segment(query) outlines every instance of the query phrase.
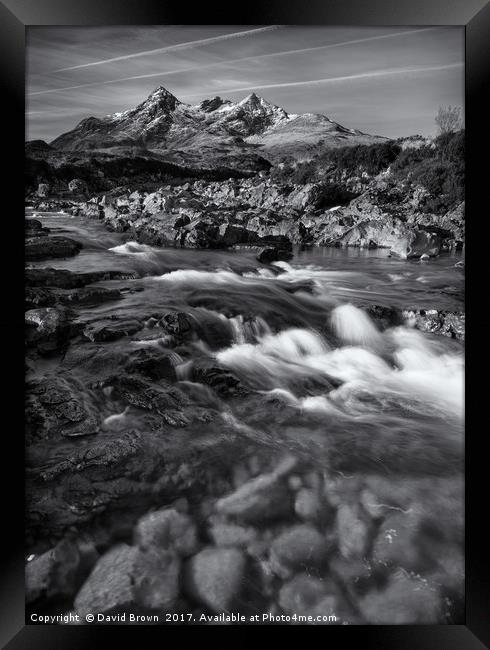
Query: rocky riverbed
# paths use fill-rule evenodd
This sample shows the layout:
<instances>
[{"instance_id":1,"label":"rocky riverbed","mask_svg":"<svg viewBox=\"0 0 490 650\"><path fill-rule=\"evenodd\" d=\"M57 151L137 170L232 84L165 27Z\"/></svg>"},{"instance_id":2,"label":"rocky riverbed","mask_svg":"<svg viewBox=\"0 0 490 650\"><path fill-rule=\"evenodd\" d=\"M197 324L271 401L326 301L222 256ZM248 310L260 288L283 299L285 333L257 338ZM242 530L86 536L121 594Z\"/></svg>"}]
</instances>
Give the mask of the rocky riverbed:
<instances>
[{"instance_id":1,"label":"rocky riverbed","mask_svg":"<svg viewBox=\"0 0 490 650\"><path fill-rule=\"evenodd\" d=\"M292 246L308 237L318 213L307 211L314 189L293 190L273 200L270 186L261 199L257 183L202 183L150 193L132 192L85 202L40 204L72 213L32 215L26 220L27 524L27 600L32 611L153 615L166 611L194 617L183 622L213 622L212 616L229 613L338 617L306 621L315 624L457 623L462 621L463 584L462 367L464 316L461 302L463 271L448 251L432 261L405 261L366 250L366 258L328 258L325 263ZM455 229L440 244L461 241ZM356 203L332 212L353 215ZM197 250L174 248L177 239ZM255 259L268 249L276 252L269 258ZM287 205L287 218L273 221ZM243 193L243 208L231 208Z\"/></svg>"}]
</instances>

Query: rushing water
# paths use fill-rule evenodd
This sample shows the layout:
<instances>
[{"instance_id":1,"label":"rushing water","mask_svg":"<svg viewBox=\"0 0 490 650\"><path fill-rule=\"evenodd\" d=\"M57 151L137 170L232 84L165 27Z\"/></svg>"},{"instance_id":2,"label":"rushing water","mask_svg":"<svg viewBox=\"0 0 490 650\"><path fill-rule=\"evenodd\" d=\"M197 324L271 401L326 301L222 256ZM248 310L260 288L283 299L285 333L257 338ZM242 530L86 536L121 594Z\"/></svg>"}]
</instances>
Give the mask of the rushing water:
<instances>
[{"instance_id":1,"label":"rushing water","mask_svg":"<svg viewBox=\"0 0 490 650\"><path fill-rule=\"evenodd\" d=\"M443 337L427 335L402 325L382 331L360 307L366 305L463 310L464 275L455 265L460 255L451 254L428 262L399 260L389 257L387 251L316 249L297 251L291 262L278 262L267 268L256 263L254 251L204 251L156 248L128 240L128 235L107 232L98 222L61 215L37 214L53 234L70 236L84 244L81 253L73 258L37 263L79 272L114 269L138 272L140 279L99 283L124 290L124 299L94 307L77 307L80 321L90 323L112 317L146 320L148 329L133 338L109 344L127 350L149 345L166 345L165 337L154 335L151 319L167 310L183 310L194 320L196 333L189 346L174 357L178 376L185 383L194 357L212 357L239 376L251 388L285 402L304 415L304 434L312 441L312 451L327 447L324 431L327 423L331 435L371 436L374 451L383 439L386 457L395 456L402 447L412 451L394 464L408 470L419 461L429 469L433 464L453 466L462 438L464 356L461 343ZM280 426L268 417L266 401L253 418L260 431L288 445L297 427Z\"/></svg>"},{"instance_id":2,"label":"rushing water","mask_svg":"<svg viewBox=\"0 0 490 650\"><path fill-rule=\"evenodd\" d=\"M96 306L75 306L79 322L89 324L114 318L144 320L147 326L135 335L100 344L123 357L142 347L169 349L181 389L198 405L219 411L222 425L259 444L302 455L321 468L327 461L339 471L381 474L393 481L394 490L408 476L424 480L424 511L436 519L441 499L452 518L462 518L462 494L456 491L446 495L439 481L441 477L461 477L463 453L464 351L461 343L442 336L427 335L401 324L381 330L361 307L368 305L463 310L464 273L455 266L461 254L448 254L427 262L398 260L382 250L297 249L291 261L264 266L257 263L254 251L205 251L156 248L129 240L128 235L108 232L99 222L66 215L32 214L51 229L51 234L69 236L85 246L77 257L32 264L86 272L112 269L137 272L138 279L97 283L101 286L120 288L123 298ZM205 357L232 371L252 392L253 398L223 397L192 380L192 364ZM122 403L112 403L109 389L100 405L101 433L146 426ZM155 322L165 311L184 311L194 324L191 340L175 348ZM87 368L81 368L67 359L48 362L53 370L59 362L86 383ZM41 364L33 372L41 375L47 368ZM81 340L70 345L83 346L88 344ZM189 436L198 434L192 426Z\"/></svg>"}]
</instances>

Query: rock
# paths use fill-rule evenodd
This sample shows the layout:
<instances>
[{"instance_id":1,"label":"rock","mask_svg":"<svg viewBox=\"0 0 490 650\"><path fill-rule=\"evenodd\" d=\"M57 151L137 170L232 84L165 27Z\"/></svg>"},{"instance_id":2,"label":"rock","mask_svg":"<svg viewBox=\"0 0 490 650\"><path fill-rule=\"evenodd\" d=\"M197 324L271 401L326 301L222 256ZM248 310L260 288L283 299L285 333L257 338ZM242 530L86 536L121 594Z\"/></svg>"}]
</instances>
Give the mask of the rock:
<instances>
[{"instance_id":1,"label":"rock","mask_svg":"<svg viewBox=\"0 0 490 650\"><path fill-rule=\"evenodd\" d=\"M321 518L322 510L322 504L319 496L314 490L303 488L297 492L294 505L295 512L300 519L307 521L317 521Z\"/></svg>"},{"instance_id":2,"label":"rock","mask_svg":"<svg viewBox=\"0 0 490 650\"><path fill-rule=\"evenodd\" d=\"M234 548L224 549L206 548L192 558L187 562L185 584L187 593L194 599L217 614L232 610L240 596L243 589L246 566L246 556L239 550Z\"/></svg>"},{"instance_id":3,"label":"rock","mask_svg":"<svg viewBox=\"0 0 490 650\"><path fill-rule=\"evenodd\" d=\"M31 218L25 218L25 237L28 238L36 237L47 236L49 230L43 227L41 222L39 220Z\"/></svg>"},{"instance_id":4,"label":"rock","mask_svg":"<svg viewBox=\"0 0 490 650\"><path fill-rule=\"evenodd\" d=\"M179 556L186 557L196 553L199 547L197 536L197 528L189 516L172 509L164 509L149 513L140 519L135 530L135 543L144 550L155 548L175 551Z\"/></svg>"},{"instance_id":5,"label":"rock","mask_svg":"<svg viewBox=\"0 0 490 650\"><path fill-rule=\"evenodd\" d=\"M279 592L279 605L286 613L291 614L303 615L307 616L311 614L312 609L324 598L332 587L328 582L303 574L299 574L291 580L285 583L281 588Z\"/></svg>"},{"instance_id":6,"label":"rock","mask_svg":"<svg viewBox=\"0 0 490 650\"><path fill-rule=\"evenodd\" d=\"M429 260L430 258L430 257L427 253L423 253L420 257L421 262L422 261Z\"/></svg>"},{"instance_id":7,"label":"rock","mask_svg":"<svg viewBox=\"0 0 490 650\"><path fill-rule=\"evenodd\" d=\"M25 292L25 309L28 310L37 309L41 307L53 307L56 303L56 295L51 291L47 289L26 287Z\"/></svg>"},{"instance_id":8,"label":"rock","mask_svg":"<svg viewBox=\"0 0 490 650\"><path fill-rule=\"evenodd\" d=\"M442 242L438 234L425 231L417 231L414 238L410 244L407 253L407 258L415 258L424 256L424 259L438 255L440 251Z\"/></svg>"},{"instance_id":9,"label":"rock","mask_svg":"<svg viewBox=\"0 0 490 650\"><path fill-rule=\"evenodd\" d=\"M385 588L379 591L370 591L359 602L359 608L368 623L383 625L434 624L443 623L442 616L442 604L438 590L433 588L424 580L420 578L412 578L402 571L397 571L390 579Z\"/></svg>"},{"instance_id":10,"label":"rock","mask_svg":"<svg viewBox=\"0 0 490 650\"><path fill-rule=\"evenodd\" d=\"M400 325L404 322L400 310L391 307L387 307L379 305L371 305L364 309L373 320L380 326L382 330L388 329L390 327Z\"/></svg>"},{"instance_id":11,"label":"rock","mask_svg":"<svg viewBox=\"0 0 490 650\"><path fill-rule=\"evenodd\" d=\"M152 348L143 348L135 352L125 366L126 373L139 373L144 375L155 381L163 379L170 381L176 381L176 372L170 355L161 352Z\"/></svg>"},{"instance_id":12,"label":"rock","mask_svg":"<svg viewBox=\"0 0 490 650\"><path fill-rule=\"evenodd\" d=\"M125 336L129 336L136 333L143 328L143 324L136 320L124 320L106 324L100 324L96 323L92 325L88 325L83 331L83 335L88 339L95 342L102 341L113 341Z\"/></svg>"},{"instance_id":13,"label":"rock","mask_svg":"<svg viewBox=\"0 0 490 650\"><path fill-rule=\"evenodd\" d=\"M192 367L192 375L193 381L207 385L214 389L219 395L228 396L244 390L238 377L229 370L212 359L203 358L195 361Z\"/></svg>"},{"instance_id":14,"label":"rock","mask_svg":"<svg viewBox=\"0 0 490 650\"><path fill-rule=\"evenodd\" d=\"M57 351L64 346L67 342L70 331L70 327L65 310L49 307L41 307L43 308L31 309L25 312L26 336L26 341L28 345L35 345L38 352L42 354L48 354Z\"/></svg>"},{"instance_id":15,"label":"rock","mask_svg":"<svg viewBox=\"0 0 490 650\"><path fill-rule=\"evenodd\" d=\"M185 338L190 333L192 328L189 318L185 312L170 312L163 315L160 321L160 326L168 333L179 338Z\"/></svg>"},{"instance_id":16,"label":"rock","mask_svg":"<svg viewBox=\"0 0 490 650\"><path fill-rule=\"evenodd\" d=\"M344 504L340 506L337 512L337 529L339 550L342 556L347 559L361 557L367 554L369 542L369 529L367 524L360 516L357 510L352 506Z\"/></svg>"},{"instance_id":17,"label":"rock","mask_svg":"<svg viewBox=\"0 0 490 650\"><path fill-rule=\"evenodd\" d=\"M292 254L289 250L280 249L274 245L269 247L263 248L257 254L256 258L260 263L269 264L275 261L286 261L292 258Z\"/></svg>"},{"instance_id":18,"label":"rock","mask_svg":"<svg viewBox=\"0 0 490 650\"><path fill-rule=\"evenodd\" d=\"M68 190L74 194L80 194L88 192L88 187L85 181L78 178L75 178L68 183Z\"/></svg>"},{"instance_id":19,"label":"rock","mask_svg":"<svg viewBox=\"0 0 490 650\"><path fill-rule=\"evenodd\" d=\"M424 546L424 518L416 512L396 513L386 518L380 528L377 536L373 544L372 554L373 560L387 566L398 568L402 567L408 570L417 572L426 570L433 562L431 555Z\"/></svg>"},{"instance_id":20,"label":"rock","mask_svg":"<svg viewBox=\"0 0 490 650\"><path fill-rule=\"evenodd\" d=\"M37 190L37 196L41 198L46 198L49 194L50 190L50 186L46 183L39 183Z\"/></svg>"},{"instance_id":21,"label":"rock","mask_svg":"<svg viewBox=\"0 0 490 650\"><path fill-rule=\"evenodd\" d=\"M464 312L452 312L444 310L428 310L422 309L420 310L406 309L402 311L402 316L408 324L422 331L435 334L439 334L464 341L465 337L465 316Z\"/></svg>"},{"instance_id":22,"label":"rock","mask_svg":"<svg viewBox=\"0 0 490 650\"><path fill-rule=\"evenodd\" d=\"M258 535L256 530L251 527L246 527L233 524L217 523L210 529L209 534L215 545L221 547L245 547L255 541Z\"/></svg>"},{"instance_id":23,"label":"rock","mask_svg":"<svg viewBox=\"0 0 490 650\"><path fill-rule=\"evenodd\" d=\"M138 552L135 559L133 576L134 582L134 597L138 604L145 608L162 611L169 610L175 606L179 594L180 586L179 582L180 576L181 562L177 555L173 552L156 548L151 548L143 551Z\"/></svg>"},{"instance_id":24,"label":"rock","mask_svg":"<svg viewBox=\"0 0 490 650\"><path fill-rule=\"evenodd\" d=\"M287 516L291 513L291 504L288 490L281 477L274 474L264 474L246 483L233 493L219 500L215 506L218 513L236 518L242 521L250 523L257 523L276 519Z\"/></svg>"},{"instance_id":25,"label":"rock","mask_svg":"<svg viewBox=\"0 0 490 650\"><path fill-rule=\"evenodd\" d=\"M139 456L142 446L137 436L130 432L121 437L95 443L87 449L83 449L69 457L54 464L38 473L43 481L48 482L61 475L67 473L71 474L83 472L87 479L93 481L107 481L113 477L125 476L130 473L132 460ZM89 507L93 508L94 504L91 502Z\"/></svg>"},{"instance_id":26,"label":"rock","mask_svg":"<svg viewBox=\"0 0 490 650\"><path fill-rule=\"evenodd\" d=\"M329 549L329 545L324 537L312 525L297 525L288 529L276 538L272 544L271 553L271 558L273 561L290 568L304 568L319 567L325 562Z\"/></svg>"},{"instance_id":27,"label":"rock","mask_svg":"<svg viewBox=\"0 0 490 650\"><path fill-rule=\"evenodd\" d=\"M59 293L55 294L61 303L67 305L73 304L92 305L101 304L110 301L120 299L122 296L119 290L110 288L91 286L93 287L86 287L66 292L68 293Z\"/></svg>"},{"instance_id":28,"label":"rock","mask_svg":"<svg viewBox=\"0 0 490 650\"><path fill-rule=\"evenodd\" d=\"M28 268L25 272L25 282L27 286L34 287L54 287L64 289L71 289L84 287L95 282L111 280L119 280L134 279L139 276L134 272L114 271L108 271L81 273L77 273L64 269L57 269L56 268Z\"/></svg>"},{"instance_id":29,"label":"rock","mask_svg":"<svg viewBox=\"0 0 490 650\"><path fill-rule=\"evenodd\" d=\"M80 243L66 237L52 236L54 237L37 237L25 239L25 256L26 260L31 261L52 258L61 258L70 257L78 254L82 247Z\"/></svg>"},{"instance_id":30,"label":"rock","mask_svg":"<svg viewBox=\"0 0 490 650\"><path fill-rule=\"evenodd\" d=\"M136 598L134 588L134 579L137 574L136 569L136 564L139 553L138 549L124 544L118 544L105 553L98 561L88 578L78 593L74 601L75 610L83 617L89 613L112 613L128 611L135 607Z\"/></svg>"},{"instance_id":31,"label":"rock","mask_svg":"<svg viewBox=\"0 0 490 650\"><path fill-rule=\"evenodd\" d=\"M57 546L28 562L25 569L26 602L29 603L37 600L42 597L48 599L55 597L69 597L73 595L77 586L80 564L80 555L77 545L64 539Z\"/></svg>"}]
</instances>

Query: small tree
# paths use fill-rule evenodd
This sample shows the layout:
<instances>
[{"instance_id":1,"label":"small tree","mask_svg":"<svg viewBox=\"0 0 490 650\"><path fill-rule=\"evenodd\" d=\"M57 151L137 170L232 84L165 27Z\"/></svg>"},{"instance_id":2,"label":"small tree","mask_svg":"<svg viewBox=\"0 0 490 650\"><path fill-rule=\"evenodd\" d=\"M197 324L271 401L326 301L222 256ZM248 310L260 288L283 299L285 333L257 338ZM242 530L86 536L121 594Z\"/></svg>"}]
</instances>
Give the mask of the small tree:
<instances>
[{"instance_id":1,"label":"small tree","mask_svg":"<svg viewBox=\"0 0 490 650\"><path fill-rule=\"evenodd\" d=\"M461 107L454 107L450 106L444 107L440 106L435 121L441 135L443 134L450 133L463 129L463 121L461 111Z\"/></svg>"}]
</instances>

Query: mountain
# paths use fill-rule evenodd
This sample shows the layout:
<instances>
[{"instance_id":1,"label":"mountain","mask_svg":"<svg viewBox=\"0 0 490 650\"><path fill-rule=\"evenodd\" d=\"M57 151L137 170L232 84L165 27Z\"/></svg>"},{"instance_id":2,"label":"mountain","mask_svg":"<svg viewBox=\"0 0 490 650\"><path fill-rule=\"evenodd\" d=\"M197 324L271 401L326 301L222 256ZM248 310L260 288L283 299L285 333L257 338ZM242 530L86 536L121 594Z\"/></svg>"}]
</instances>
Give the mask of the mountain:
<instances>
[{"instance_id":1,"label":"mountain","mask_svg":"<svg viewBox=\"0 0 490 650\"><path fill-rule=\"evenodd\" d=\"M302 158L312 153L318 146L329 147L374 143L385 139L341 126L324 115L314 114L291 114L253 93L238 103L218 97L207 99L196 105L185 104L163 87L159 87L144 101L134 108L100 118L90 117L83 120L71 131L61 135L50 143L52 148L63 151L96 151L129 154L133 147L145 150L175 164L208 166L238 164L253 165L254 158L263 157L272 161L284 155Z\"/></svg>"}]
</instances>

